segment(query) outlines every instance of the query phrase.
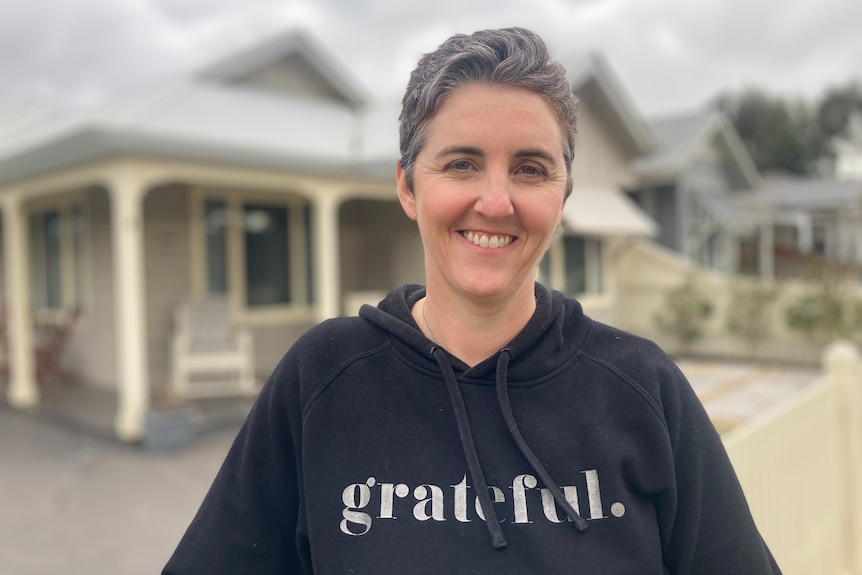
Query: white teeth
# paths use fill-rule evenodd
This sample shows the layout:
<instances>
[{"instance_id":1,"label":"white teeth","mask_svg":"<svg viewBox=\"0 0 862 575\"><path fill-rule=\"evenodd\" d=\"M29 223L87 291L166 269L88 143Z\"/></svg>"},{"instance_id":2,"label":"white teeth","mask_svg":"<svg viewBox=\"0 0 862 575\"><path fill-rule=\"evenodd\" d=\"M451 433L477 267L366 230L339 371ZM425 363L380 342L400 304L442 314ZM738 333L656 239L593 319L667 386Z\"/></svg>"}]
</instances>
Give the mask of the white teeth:
<instances>
[{"instance_id":1,"label":"white teeth","mask_svg":"<svg viewBox=\"0 0 862 575\"><path fill-rule=\"evenodd\" d=\"M496 236L498 235L489 236L468 231L463 234L466 239L475 245L485 248L490 248L494 249L508 246L513 240L512 236Z\"/></svg>"}]
</instances>

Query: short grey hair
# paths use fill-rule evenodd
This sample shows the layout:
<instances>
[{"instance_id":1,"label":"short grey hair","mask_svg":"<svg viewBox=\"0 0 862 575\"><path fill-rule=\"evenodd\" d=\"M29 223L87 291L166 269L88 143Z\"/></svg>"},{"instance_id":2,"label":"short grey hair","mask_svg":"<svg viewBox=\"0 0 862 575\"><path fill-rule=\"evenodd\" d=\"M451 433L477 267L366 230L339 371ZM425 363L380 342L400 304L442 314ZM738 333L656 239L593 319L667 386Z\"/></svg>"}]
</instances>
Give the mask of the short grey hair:
<instances>
[{"instance_id":1,"label":"short grey hair","mask_svg":"<svg viewBox=\"0 0 862 575\"><path fill-rule=\"evenodd\" d=\"M564 67L551 59L545 44L537 34L522 28L506 28L497 30L482 30L469 35L457 34L445 41L437 50L422 57L410 77L402 103L399 132L401 157L400 164L405 174L407 185L413 188L413 172L417 156L426 144L429 123L446 99L462 86L474 83L524 88L542 96L548 102L555 114L564 136L562 144L567 175L566 198L572 190L571 167L574 155L577 114L577 100L567 79Z\"/></svg>"}]
</instances>

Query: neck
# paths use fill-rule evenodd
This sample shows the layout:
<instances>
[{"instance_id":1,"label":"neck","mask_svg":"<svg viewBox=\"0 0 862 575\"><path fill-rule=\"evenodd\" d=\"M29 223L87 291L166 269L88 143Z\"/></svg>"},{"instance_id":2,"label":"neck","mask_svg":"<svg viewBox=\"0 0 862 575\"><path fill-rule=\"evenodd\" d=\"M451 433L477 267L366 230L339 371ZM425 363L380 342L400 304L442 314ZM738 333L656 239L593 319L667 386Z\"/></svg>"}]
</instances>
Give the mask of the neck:
<instances>
[{"instance_id":1,"label":"neck","mask_svg":"<svg viewBox=\"0 0 862 575\"><path fill-rule=\"evenodd\" d=\"M427 337L469 365L475 365L497 352L516 336L531 318L535 310L534 284L530 283L520 292L499 304L483 298L471 299L450 296L444 291L439 291L429 288L425 297L413 307L413 317Z\"/></svg>"}]
</instances>

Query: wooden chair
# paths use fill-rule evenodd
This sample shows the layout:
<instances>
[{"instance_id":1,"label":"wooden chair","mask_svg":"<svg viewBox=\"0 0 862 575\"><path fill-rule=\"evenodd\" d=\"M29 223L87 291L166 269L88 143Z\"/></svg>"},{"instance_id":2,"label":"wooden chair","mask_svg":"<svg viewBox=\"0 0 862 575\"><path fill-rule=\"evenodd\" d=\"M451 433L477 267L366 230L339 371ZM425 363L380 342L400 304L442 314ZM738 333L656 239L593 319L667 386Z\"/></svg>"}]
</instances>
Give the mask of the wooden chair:
<instances>
[{"instance_id":1,"label":"wooden chair","mask_svg":"<svg viewBox=\"0 0 862 575\"><path fill-rule=\"evenodd\" d=\"M79 314L78 309L73 309L62 314L59 319L36 321L34 327L34 339L36 358L37 381L41 382L50 377L64 384L72 384L76 382L74 376L61 367L62 356L67 347L68 342L78 320Z\"/></svg>"},{"instance_id":2,"label":"wooden chair","mask_svg":"<svg viewBox=\"0 0 862 575\"><path fill-rule=\"evenodd\" d=\"M175 311L175 330L172 341L171 390L176 398L215 397L235 395L251 395L259 391L254 372L254 348L252 334L247 330L237 328L231 324L228 301L222 297L210 297L186 301L180 304Z\"/></svg>"},{"instance_id":3,"label":"wooden chair","mask_svg":"<svg viewBox=\"0 0 862 575\"><path fill-rule=\"evenodd\" d=\"M61 361L69 340L79 316L78 309L73 309L53 316L49 319L34 319L33 338L36 368L36 378L39 383L44 382L48 377L68 385L75 383L75 377L61 366ZM0 311L0 375L4 380L8 380L10 365L8 338L8 325L6 311L4 307Z\"/></svg>"}]
</instances>

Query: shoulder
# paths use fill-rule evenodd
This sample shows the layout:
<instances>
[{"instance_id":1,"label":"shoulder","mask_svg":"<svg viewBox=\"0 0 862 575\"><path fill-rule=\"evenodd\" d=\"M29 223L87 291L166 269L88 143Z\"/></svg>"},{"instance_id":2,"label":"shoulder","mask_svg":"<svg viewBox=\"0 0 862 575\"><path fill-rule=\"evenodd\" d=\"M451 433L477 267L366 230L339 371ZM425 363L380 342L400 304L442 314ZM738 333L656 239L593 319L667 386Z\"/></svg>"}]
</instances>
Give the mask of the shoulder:
<instances>
[{"instance_id":1,"label":"shoulder","mask_svg":"<svg viewBox=\"0 0 862 575\"><path fill-rule=\"evenodd\" d=\"M282 388L291 387L297 391L302 399L306 400L348 365L364 357L381 351L389 346L387 335L364 319L359 317L341 317L326 320L308 330L294 343L281 360L270 378L273 384Z\"/></svg>"},{"instance_id":2,"label":"shoulder","mask_svg":"<svg viewBox=\"0 0 862 575\"><path fill-rule=\"evenodd\" d=\"M671 356L653 341L593 320L588 335L580 351L582 358L613 376L625 385L644 397L658 412L664 420L668 415L668 408L680 402L696 401L693 391L687 379Z\"/></svg>"},{"instance_id":3,"label":"shoulder","mask_svg":"<svg viewBox=\"0 0 862 575\"><path fill-rule=\"evenodd\" d=\"M590 331L582 349L585 355L596 361L614 366L623 372L632 375L676 368L676 363L664 350L651 340L599 322L591 320Z\"/></svg>"},{"instance_id":4,"label":"shoulder","mask_svg":"<svg viewBox=\"0 0 862 575\"><path fill-rule=\"evenodd\" d=\"M363 318L356 316L327 319L311 328L302 335L292 347L290 351L307 352L314 350L324 351L320 348L327 348L331 351L337 351L348 354L353 350L358 350L366 347L370 341L384 340L382 332Z\"/></svg>"}]
</instances>

